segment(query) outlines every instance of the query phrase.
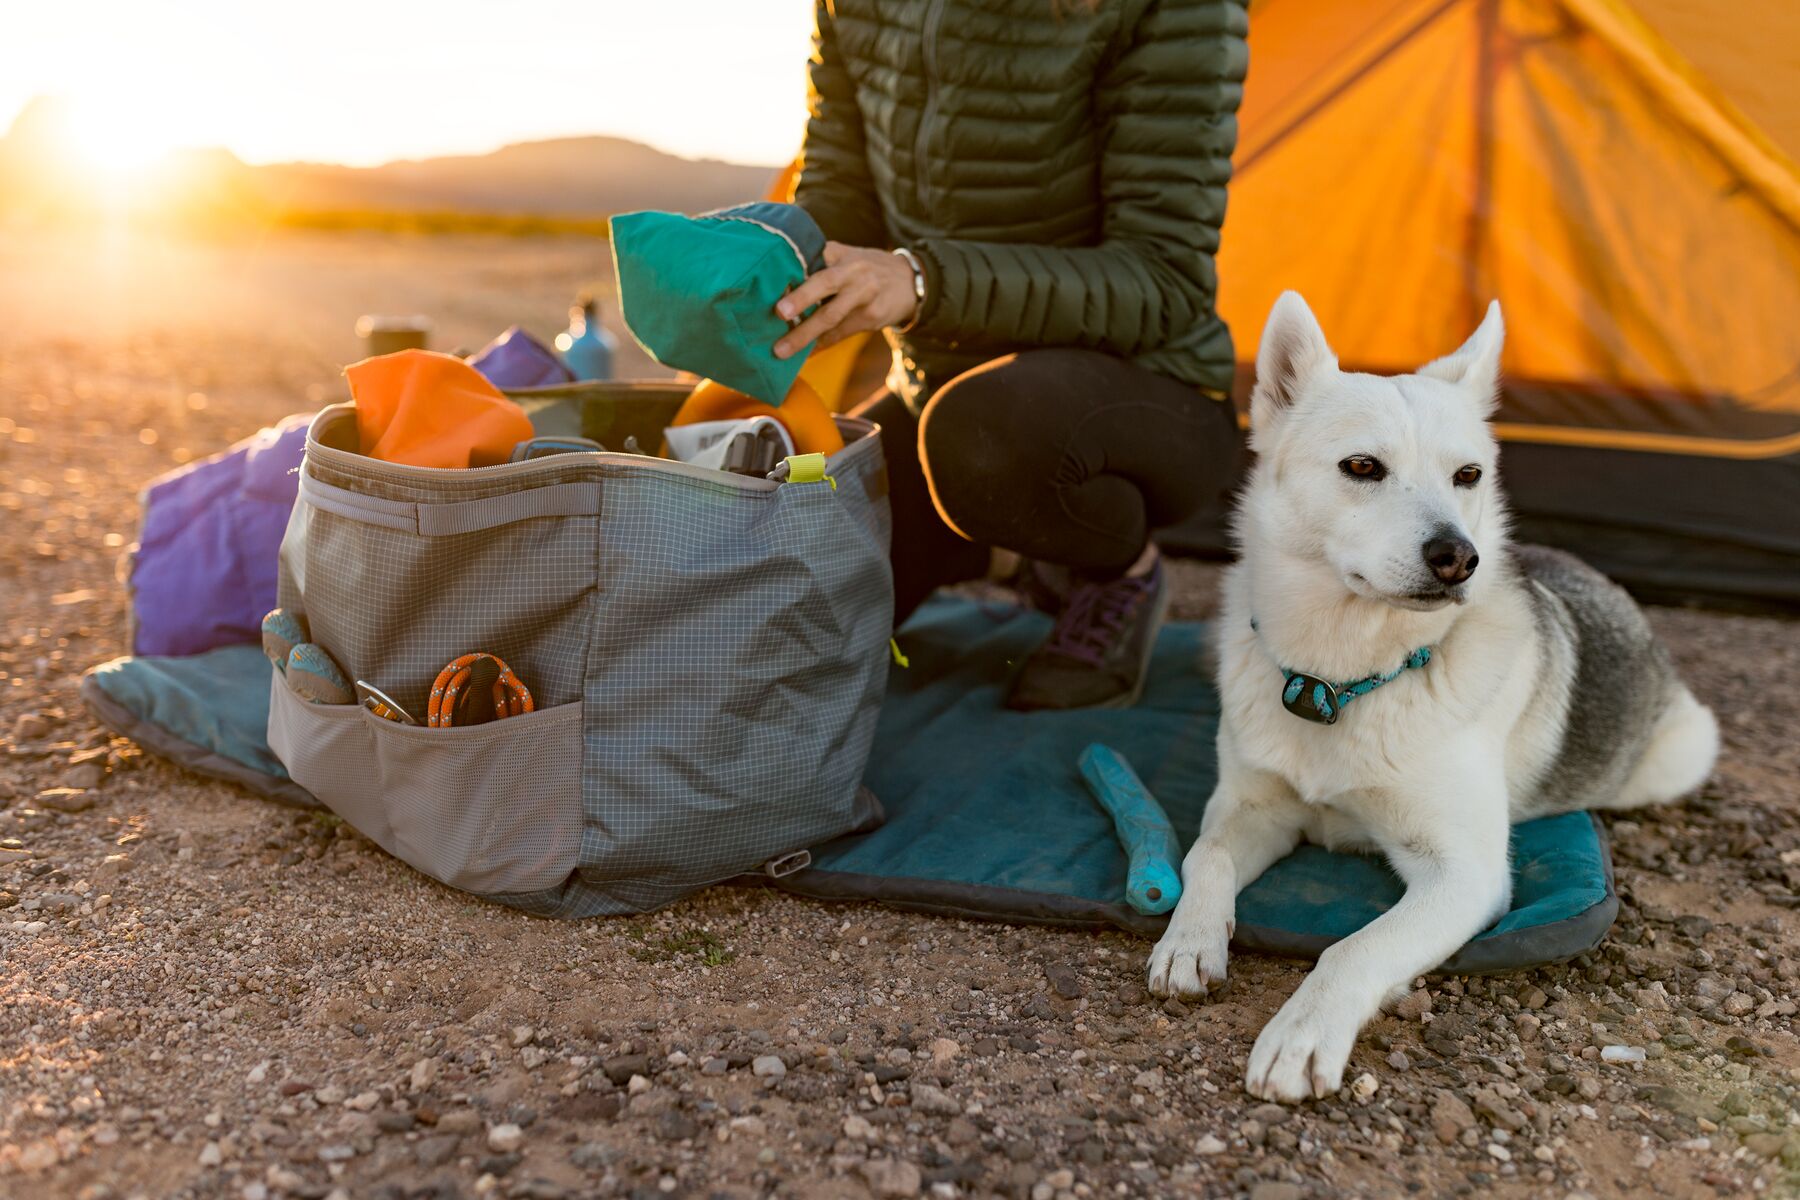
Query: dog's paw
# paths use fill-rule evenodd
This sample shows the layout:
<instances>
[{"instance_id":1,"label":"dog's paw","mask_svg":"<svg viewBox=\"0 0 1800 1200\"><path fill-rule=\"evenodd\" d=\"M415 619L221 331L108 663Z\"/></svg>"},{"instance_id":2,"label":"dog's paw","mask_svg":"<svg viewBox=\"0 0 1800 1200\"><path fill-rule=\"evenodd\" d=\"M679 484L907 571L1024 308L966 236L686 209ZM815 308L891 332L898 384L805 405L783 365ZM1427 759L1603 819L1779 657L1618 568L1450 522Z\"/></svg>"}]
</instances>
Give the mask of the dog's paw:
<instances>
[{"instance_id":1,"label":"dog's paw","mask_svg":"<svg viewBox=\"0 0 1800 1200\"><path fill-rule=\"evenodd\" d=\"M1198 996L1223 983L1226 977L1229 941L1234 922L1217 918L1205 918L1191 921L1173 920L1153 950L1148 967L1148 990L1156 996Z\"/></svg>"},{"instance_id":2,"label":"dog's paw","mask_svg":"<svg viewBox=\"0 0 1800 1200\"><path fill-rule=\"evenodd\" d=\"M1284 1005L1257 1038L1249 1058L1245 1082L1246 1090L1260 1099L1291 1103L1310 1098L1322 1098L1338 1091L1359 1027L1302 989Z\"/></svg>"}]
</instances>

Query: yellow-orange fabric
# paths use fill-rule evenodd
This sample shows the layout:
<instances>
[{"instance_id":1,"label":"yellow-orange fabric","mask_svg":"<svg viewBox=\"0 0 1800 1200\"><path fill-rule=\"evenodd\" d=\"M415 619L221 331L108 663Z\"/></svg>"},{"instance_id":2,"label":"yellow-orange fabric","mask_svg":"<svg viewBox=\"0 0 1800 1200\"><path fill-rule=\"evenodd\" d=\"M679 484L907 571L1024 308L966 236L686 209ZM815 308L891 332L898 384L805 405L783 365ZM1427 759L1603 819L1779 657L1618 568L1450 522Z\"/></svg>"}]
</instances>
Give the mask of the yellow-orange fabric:
<instances>
[{"instance_id":1,"label":"yellow-orange fabric","mask_svg":"<svg viewBox=\"0 0 1800 1200\"><path fill-rule=\"evenodd\" d=\"M817 393L803 377L795 380L781 406L774 407L713 381L702 381L679 409L671 424L677 426L720 420L741 420L759 416L772 417L783 424L794 441L796 453L834 454L846 444L830 413Z\"/></svg>"},{"instance_id":2,"label":"yellow-orange fabric","mask_svg":"<svg viewBox=\"0 0 1800 1200\"><path fill-rule=\"evenodd\" d=\"M462 468L506 462L517 443L535 436L533 427L525 412L470 365L453 356L414 348L354 363L344 370L356 407L361 453L380 460L426 467Z\"/></svg>"},{"instance_id":3,"label":"yellow-orange fabric","mask_svg":"<svg viewBox=\"0 0 1800 1200\"><path fill-rule=\"evenodd\" d=\"M1252 0L1249 71L1219 267L1219 303L1247 363L1274 297L1289 287L1305 294L1346 367L1404 371L1457 347L1493 296L1501 298L1509 330L1503 368L1510 382L1603 397L1578 413L1509 411L1502 433L1516 440L1571 440L1618 444L1737 457L1770 457L1800 450L1800 179L1787 152L1800 143L1800 3L1767 0L1721 5L1690 0ZM1654 430L1608 418L1607 388L1656 416Z\"/></svg>"}]
</instances>

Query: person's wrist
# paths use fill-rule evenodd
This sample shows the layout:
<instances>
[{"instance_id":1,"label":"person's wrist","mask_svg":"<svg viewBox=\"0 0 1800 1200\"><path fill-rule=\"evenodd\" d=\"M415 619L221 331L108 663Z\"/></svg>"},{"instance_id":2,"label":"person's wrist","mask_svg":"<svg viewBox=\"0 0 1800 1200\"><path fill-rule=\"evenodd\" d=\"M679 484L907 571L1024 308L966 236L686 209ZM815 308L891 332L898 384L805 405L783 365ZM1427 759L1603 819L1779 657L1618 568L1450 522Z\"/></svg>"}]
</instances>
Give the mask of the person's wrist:
<instances>
[{"instance_id":1,"label":"person's wrist","mask_svg":"<svg viewBox=\"0 0 1800 1200\"><path fill-rule=\"evenodd\" d=\"M926 276L921 262L913 251L904 247L894 248L892 253L910 268L913 305L910 315L902 325L896 326L899 332L904 333L912 329L924 311L926 295Z\"/></svg>"}]
</instances>

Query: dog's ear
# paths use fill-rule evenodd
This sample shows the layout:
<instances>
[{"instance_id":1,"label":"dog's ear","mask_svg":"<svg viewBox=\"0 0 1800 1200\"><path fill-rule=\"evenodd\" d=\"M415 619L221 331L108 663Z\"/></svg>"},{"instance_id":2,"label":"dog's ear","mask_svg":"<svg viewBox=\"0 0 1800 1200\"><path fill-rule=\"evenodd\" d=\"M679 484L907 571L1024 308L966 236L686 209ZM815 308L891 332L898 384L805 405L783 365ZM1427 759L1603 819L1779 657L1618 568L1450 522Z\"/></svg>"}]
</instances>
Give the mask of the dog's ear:
<instances>
[{"instance_id":1,"label":"dog's ear","mask_svg":"<svg viewBox=\"0 0 1800 1200\"><path fill-rule=\"evenodd\" d=\"M1491 301L1483 321L1458 351L1419 368L1418 375L1444 381L1463 388L1476 398L1484 416L1491 415L1498 402L1500 360L1504 341L1504 323L1498 299Z\"/></svg>"},{"instance_id":2,"label":"dog's ear","mask_svg":"<svg viewBox=\"0 0 1800 1200\"><path fill-rule=\"evenodd\" d=\"M1266 433L1308 384L1323 373L1336 370L1337 362L1313 313L1299 294L1290 290L1279 295L1265 324L1256 360L1256 380L1252 395L1251 414L1253 432Z\"/></svg>"}]
</instances>

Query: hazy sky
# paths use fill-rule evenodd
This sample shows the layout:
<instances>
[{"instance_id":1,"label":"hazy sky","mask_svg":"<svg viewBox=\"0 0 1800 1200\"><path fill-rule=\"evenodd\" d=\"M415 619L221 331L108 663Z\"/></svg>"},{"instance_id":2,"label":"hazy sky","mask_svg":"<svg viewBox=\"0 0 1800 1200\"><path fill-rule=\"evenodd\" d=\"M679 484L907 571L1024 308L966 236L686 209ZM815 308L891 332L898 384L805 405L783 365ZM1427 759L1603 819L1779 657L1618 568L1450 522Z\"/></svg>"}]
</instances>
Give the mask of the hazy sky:
<instances>
[{"instance_id":1,"label":"hazy sky","mask_svg":"<svg viewBox=\"0 0 1800 1200\"><path fill-rule=\"evenodd\" d=\"M77 103L89 151L100 157L141 158L172 145L224 145L251 162L303 159L369 164L397 158L484 151L507 142L568 134L613 133L679 153L756 163L784 162L800 143L812 10L810 0L396 0L0 0L0 133L35 93L61 93Z\"/></svg>"}]
</instances>

